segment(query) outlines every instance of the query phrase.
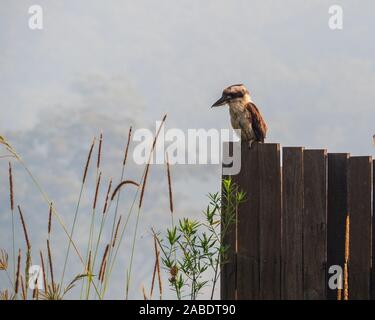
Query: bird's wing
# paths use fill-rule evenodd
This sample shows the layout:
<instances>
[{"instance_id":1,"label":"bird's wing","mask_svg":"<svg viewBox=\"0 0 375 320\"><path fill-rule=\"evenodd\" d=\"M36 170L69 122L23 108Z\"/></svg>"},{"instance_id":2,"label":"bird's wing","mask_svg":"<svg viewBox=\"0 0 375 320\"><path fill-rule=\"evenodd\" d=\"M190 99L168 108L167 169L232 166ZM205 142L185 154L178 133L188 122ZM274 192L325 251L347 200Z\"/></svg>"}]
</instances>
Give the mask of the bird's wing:
<instances>
[{"instance_id":1,"label":"bird's wing","mask_svg":"<svg viewBox=\"0 0 375 320\"><path fill-rule=\"evenodd\" d=\"M265 137L266 139L267 126L264 120L255 104L253 102L249 102L246 106L246 109L249 111L250 119L254 133L255 133L256 139L258 141L264 142Z\"/></svg>"}]
</instances>

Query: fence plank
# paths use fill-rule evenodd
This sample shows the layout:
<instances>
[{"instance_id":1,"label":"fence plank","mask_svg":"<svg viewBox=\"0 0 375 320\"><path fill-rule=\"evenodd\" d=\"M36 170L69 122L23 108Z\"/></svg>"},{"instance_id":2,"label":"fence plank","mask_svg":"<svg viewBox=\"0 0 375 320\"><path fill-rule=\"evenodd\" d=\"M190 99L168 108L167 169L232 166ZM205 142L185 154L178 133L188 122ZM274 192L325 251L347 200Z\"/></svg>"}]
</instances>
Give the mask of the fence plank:
<instances>
[{"instance_id":1,"label":"fence plank","mask_svg":"<svg viewBox=\"0 0 375 320\"><path fill-rule=\"evenodd\" d=\"M349 160L348 175L348 207L350 218L350 241L349 264L349 299L369 299L370 295L370 279L371 257L371 203L372 199L371 194L372 187L371 182L372 178L371 174L372 170L371 166L372 164L371 157L351 157Z\"/></svg>"},{"instance_id":2,"label":"fence plank","mask_svg":"<svg viewBox=\"0 0 375 320\"><path fill-rule=\"evenodd\" d=\"M344 271L345 245L345 223L348 210L347 205L347 170L349 153L328 153L328 193L327 206L328 206L327 215L327 277L330 277L329 270L330 266L339 265ZM333 290L328 287L328 280L327 283L327 298L331 300L337 300L337 289Z\"/></svg>"},{"instance_id":3,"label":"fence plank","mask_svg":"<svg viewBox=\"0 0 375 320\"><path fill-rule=\"evenodd\" d=\"M373 211L372 222L372 256L371 277L371 299L375 301L375 160L373 160L373 181L372 179L373 185L373 194L372 207Z\"/></svg>"},{"instance_id":4,"label":"fence plank","mask_svg":"<svg viewBox=\"0 0 375 320\"><path fill-rule=\"evenodd\" d=\"M226 253L226 263L222 266L221 270L220 281L221 285L220 290L221 300L232 300L236 299L236 224L231 225L226 234L223 238L223 242L228 246L228 250ZM233 152L233 142L225 142L222 147L229 151L229 154L223 153L223 155L232 156ZM232 176L232 181L236 183L238 182L238 175ZM222 210L225 210L225 206L226 206L224 198L222 198ZM224 159L223 164L229 162ZM229 177L223 175L222 179Z\"/></svg>"},{"instance_id":5,"label":"fence plank","mask_svg":"<svg viewBox=\"0 0 375 320\"><path fill-rule=\"evenodd\" d=\"M237 299L280 299L280 265L281 243L281 199L280 152L278 144L254 144L250 150L245 143L242 146L242 169L237 181L241 189L246 191L248 200L239 208L237 230L238 234L237 269Z\"/></svg>"},{"instance_id":6,"label":"fence plank","mask_svg":"<svg viewBox=\"0 0 375 320\"><path fill-rule=\"evenodd\" d=\"M238 176L237 182L240 188L246 192L247 196L247 201L240 206L238 213L237 236L237 299L260 299L260 279L259 256L259 246L260 228L259 224L260 216L259 217L260 205L259 168L260 167L258 153L259 155L259 144L253 144L250 151L247 144L243 142L241 150L241 156L242 160L241 167L241 172Z\"/></svg>"},{"instance_id":7,"label":"fence plank","mask_svg":"<svg viewBox=\"0 0 375 320\"><path fill-rule=\"evenodd\" d=\"M283 154L282 179L282 206L283 210L282 217L282 253L281 257L282 265L282 283L282 299L303 299L303 256L302 245L303 235L302 231L303 221L303 147L283 147Z\"/></svg>"},{"instance_id":8,"label":"fence plank","mask_svg":"<svg viewBox=\"0 0 375 320\"><path fill-rule=\"evenodd\" d=\"M259 208L260 224L260 238L259 242L260 248L260 299L281 299L281 267L280 263L281 249L281 179L280 156L280 148L278 144L259 144L259 182L260 204Z\"/></svg>"},{"instance_id":9,"label":"fence plank","mask_svg":"<svg viewBox=\"0 0 375 320\"><path fill-rule=\"evenodd\" d=\"M304 200L303 243L304 265L304 299L326 299L326 235L327 210L326 193L327 189L326 178L326 150L304 150Z\"/></svg>"}]
</instances>

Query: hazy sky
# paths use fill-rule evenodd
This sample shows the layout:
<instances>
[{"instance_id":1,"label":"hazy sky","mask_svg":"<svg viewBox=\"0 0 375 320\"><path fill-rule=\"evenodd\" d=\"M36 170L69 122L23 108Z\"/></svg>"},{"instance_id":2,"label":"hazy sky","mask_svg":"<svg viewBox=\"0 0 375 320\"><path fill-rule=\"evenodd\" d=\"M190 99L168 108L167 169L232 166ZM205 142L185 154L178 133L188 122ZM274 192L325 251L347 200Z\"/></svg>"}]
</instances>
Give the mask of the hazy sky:
<instances>
[{"instance_id":1,"label":"hazy sky","mask_svg":"<svg viewBox=\"0 0 375 320\"><path fill-rule=\"evenodd\" d=\"M282 146L297 145L313 148L326 148L331 152L349 152L356 155L374 155L373 141L375 111L375 46L373 38L375 3L371 1L290 0L278 1L265 0L149 1L81 0L49 1L1 0L0 21L0 134L7 137L23 157L56 204L67 224L71 223L80 185L81 172L91 139L102 130L104 135L103 174L106 183L111 175L118 182L122 153L129 126L154 128L154 122L168 112L167 128L229 128L227 108L213 111L209 107L221 94L223 88L234 83L244 82L264 115L269 127L268 141L279 142ZM156 166L151 173L149 193L142 216L138 242L140 248L135 257L136 274L131 297L141 297L141 285L149 286L153 266L150 227L162 229L169 223L167 189L163 166ZM220 166L177 166L173 169L176 216L198 216L206 203L205 194L220 188ZM20 167L15 164L16 201L23 205L34 243L44 246L47 208ZM10 250L9 239L10 214L8 206L7 161L0 158L0 247ZM80 225L76 234L77 242L84 245L88 228L87 223L94 185L92 173L80 215ZM125 244L114 277L111 297L122 297L125 271L129 253ZM33 31L28 28L28 7L36 3L44 8L44 30ZM341 5L344 11L344 29L332 31L328 26L328 8L335 3ZM53 244L57 261L62 261L65 248L64 236L56 224ZM132 165L128 172L129 178L139 179L142 168ZM7 279L0 274L0 285ZM124 198L123 209L127 208L127 198ZM131 233L125 242L131 241Z\"/></svg>"}]
</instances>

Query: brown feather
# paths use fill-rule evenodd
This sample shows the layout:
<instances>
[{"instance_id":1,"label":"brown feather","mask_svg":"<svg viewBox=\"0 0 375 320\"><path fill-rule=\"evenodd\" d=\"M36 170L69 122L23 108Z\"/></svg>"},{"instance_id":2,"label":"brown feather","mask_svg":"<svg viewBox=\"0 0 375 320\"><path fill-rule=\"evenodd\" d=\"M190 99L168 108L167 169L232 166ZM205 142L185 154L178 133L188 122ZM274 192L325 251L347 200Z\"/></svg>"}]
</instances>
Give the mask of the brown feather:
<instances>
[{"instance_id":1,"label":"brown feather","mask_svg":"<svg viewBox=\"0 0 375 320\"><path fill-rule=\"evenodd\" d=\"M267 130L267 126L260 112L257 107L253 102L249 102L245 107L249 112L249 119L252 123L252 127L256 137L256 141L262 142L263 143L266 136Z\"/></svg>"}]
</instances>

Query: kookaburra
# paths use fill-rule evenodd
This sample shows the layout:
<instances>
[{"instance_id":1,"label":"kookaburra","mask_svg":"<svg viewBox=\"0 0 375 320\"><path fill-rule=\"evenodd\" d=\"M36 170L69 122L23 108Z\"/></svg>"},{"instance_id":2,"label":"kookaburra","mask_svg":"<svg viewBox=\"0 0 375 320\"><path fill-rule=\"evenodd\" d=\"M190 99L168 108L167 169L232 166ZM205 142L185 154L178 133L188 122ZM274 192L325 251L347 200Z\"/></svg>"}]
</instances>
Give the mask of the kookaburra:
<instances>
[{"instance_id":1,"label":"kookaburra","mask_svg":"<svg viewBox=\"0 0 375 320\"><path fill-rule=\"evenodd\" d=\"M257 107L252 100L249 92L243 84L237 84L227 87L223 92L221 98L212 105L212 107L224 106L228 103L232 127L241 130L241 140L248 142L250 149L253 142L263 142L266 137L267 126L260 113Z\"/></svg>"}]
</instances>

